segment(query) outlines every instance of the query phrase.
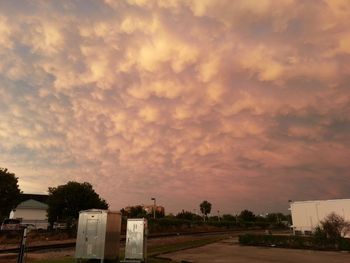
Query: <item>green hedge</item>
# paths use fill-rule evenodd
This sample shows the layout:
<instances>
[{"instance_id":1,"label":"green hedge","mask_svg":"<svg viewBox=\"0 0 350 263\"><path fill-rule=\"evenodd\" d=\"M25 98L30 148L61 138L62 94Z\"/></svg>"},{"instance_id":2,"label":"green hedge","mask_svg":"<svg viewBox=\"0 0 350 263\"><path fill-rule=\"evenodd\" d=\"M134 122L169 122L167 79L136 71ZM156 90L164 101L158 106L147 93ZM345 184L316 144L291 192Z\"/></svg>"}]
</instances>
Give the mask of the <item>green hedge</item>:
<instances>
[{"instance_id":1,"label":"green hedge","mask_svg":"<svg viewBox=\"0 0 350 263\"><path fill-rule=\"evenodd\" d=\"M291 236L269 235L245 234L239 236L239 243L243 245L262 246L271 246L289 248L307 249L328 250L345 250L350 251L350 239L342 238L335 242L331 242L326 239L321 239L310 236Z\"/></svg>"}]
</instances>

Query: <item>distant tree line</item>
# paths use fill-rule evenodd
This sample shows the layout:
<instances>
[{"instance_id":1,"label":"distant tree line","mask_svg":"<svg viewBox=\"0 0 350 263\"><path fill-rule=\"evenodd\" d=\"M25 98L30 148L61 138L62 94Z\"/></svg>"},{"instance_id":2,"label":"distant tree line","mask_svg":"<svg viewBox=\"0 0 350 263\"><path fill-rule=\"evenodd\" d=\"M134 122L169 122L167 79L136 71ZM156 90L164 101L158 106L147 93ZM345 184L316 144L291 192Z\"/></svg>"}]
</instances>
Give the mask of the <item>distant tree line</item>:
<instances>
[{"instance_id":1,"label":"distant tree line","mask_svg":"<svg viewBox=\"0 0 350 263\"><path fill-rule=\"evenodd\" d=\"M127 209L124 209L126 208L121 209L122 217L123 215L124 219L131 218L143 218L152 219L153 217L153 210L149 212L146 211L143 206L139 205L134 205L136 206L132 206ZM158 211L156 208L155 213L155 217L159 219L159 218L163 218L165 215L163 211Z\"/></svg>"},{"instance_id":2,"label":"distant tree line","mask_svg":"<svg viewBox=\"0 0 350 263\"><path fill-rule=\"evenodd\" d=\"M97 194L90 183L86 182L82 183L71 181L65 184L54 187L49 187L48 191L49 193L47 201L48 207L48 219L51 226L57 221L67 223L70 227L78 219L80 210L94 209L108 209L108 203ZM200 215L192 212L183 210L175 215L170 214L165 217L164 212L156 211L156 219L164 219L170 221L166 224L179 224L173 220L185 221L189 224L201 224L205 223L220 226L259 226L263 227L272 225L277 226L285 226L287 222L291 223L291 216L280 213L272 213L265 216L255 215L252 211L246 210L241 211L239 215L224 214L221 216L210 216L212 204L205 199L199 206ZM20 196L21 192L18 185L18 179L15 175L4 168L0 168L0 217L1 221L9 215L10 211L16 207L20 201ZM153 219L153 214L147 212L141 205L137 205L121 210L124 219L131 218L144 218Z\"/></svg>"},{"instance_id":3,"label":"distant tree line","mask_svg":"<svg viewBox=\"0 0 350 263\"><path fill-rule=\"evenodd\" d=\"M252 211L247 210L243 210L237 215L228 214L224 214L221 216L207 216L207 223L218 221L227 222L232 222L243 225L245 223L252 225L262 223L270 223L279 226L277 225L283 226L287 225L291 223L291 215L285 215L281 213L271 213L264 216L259 215L255 215ZM183 211L174 216L175 215L170 215L166 216L179 219L183 219L193 221L203 221L204 215L198 215L198 214L183 210Z\"/></svg>"},{"instance_id":4,"label":"distant tree line","mask_svg":"<svg viewBox=\"0 0 350 263\"><path fill-rule=\"evenodd\" d=\"M236 215L228 214L210 216L211 208L211 203L205 200L199 204L200 214L183 210L175 215L171 214L166 215L157 213L155 218L162 221L157 222L166 226L186 224L189 226L200 225L206 224L221 227L221 226L228 227L255 227L266 228L270 227L283 228L288 227L291 223L291 216L280 213L271 213L263 215L256 215L251 211L245 209ZM128 218L147 218L153 221L153 215L144 210L142 206L131 206L127 210L123 209L121 210L124 220Z\"/></svg>"}]
</instances>

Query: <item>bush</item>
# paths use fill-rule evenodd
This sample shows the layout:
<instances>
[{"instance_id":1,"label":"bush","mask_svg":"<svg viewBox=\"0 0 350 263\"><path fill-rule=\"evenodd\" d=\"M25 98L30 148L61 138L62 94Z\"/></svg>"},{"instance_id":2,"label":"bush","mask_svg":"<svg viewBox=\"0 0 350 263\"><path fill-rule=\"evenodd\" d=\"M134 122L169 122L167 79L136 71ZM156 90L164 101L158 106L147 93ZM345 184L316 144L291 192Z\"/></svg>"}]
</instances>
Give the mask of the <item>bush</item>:
<instances>
[{"instance_id":1,"label":"bush","mask_svg":"<svg viewBox=\"0 0 350 263\"><path fill-rule=\"evenodd\" d=\"M312 240L310 237L294 236L285 236L267 235L245 234L246 235L241 235L239 236L239 240L240 244L246 245L263 246L271 246L291 248L308 248L312 246Z\"/></svg>"},{"instance_id":2,"label":"bush","mask_svg":"<svg viewBox=\"0 0 350 263\"><path fill-rule=\"evenodd\" d=\"M350 228L350 224L342 217L334 213L330 213L324 220L320 222L320 226L315 229L313 236L314 243L318 246L322 248L333 248L338 249L338 248L342 249L343 247L347 250L348 243L343 237L348 233Z\"/></svg>"},{"instance_id":3,"label":"bush","mask_svg":"<svg viewBox=\"0 0 350 263\"><path fill-rule=\"evenodd\" d=\"M219 221L209 221L205 223L208 225L218 227L224 227L228 229L238 228L236 227L240 226L235 222L223 220Z\"/></svg>"},{"instance_id":4,"label":"bush","mask_svg":"<svg viewBox=\"0 0 350 263\"><path fill-rule=\"evenodd\" d=\"M331 213L326 217L324 221L321 221L321 224L320 231L323 231L327 238L333 242L335 242L347 234L350 230L350 223L346 221L345 220L344 218L334 213Z\"/></svg>"},{"instance_id":5,"label":"bush","mask_svg":"<svg viewBox=\"0 0 350 263\"><path fill-rule=\"evenodd\" d=\"M249 234L239 235L239 243L243 245L260 246L272 246L288 248L310 249L325 250L332 250L337 249L350 251L350 239L342 238L339 241L336 246L327 239L318 239L314 237L306 236L287 236L267 235Z\"/></svg>"}]
</instances>

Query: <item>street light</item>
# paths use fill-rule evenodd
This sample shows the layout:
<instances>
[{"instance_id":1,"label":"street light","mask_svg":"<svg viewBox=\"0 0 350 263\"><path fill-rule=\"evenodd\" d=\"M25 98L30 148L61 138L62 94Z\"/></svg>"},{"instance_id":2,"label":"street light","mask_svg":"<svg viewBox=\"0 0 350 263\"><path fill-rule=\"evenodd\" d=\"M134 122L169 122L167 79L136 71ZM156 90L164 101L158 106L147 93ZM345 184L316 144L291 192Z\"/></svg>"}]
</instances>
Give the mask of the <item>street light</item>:
<instances>
[{"instance_id":1,"label":"street light","mask_svg":"<svg viewBox=\"0 0 350 263\"><path fill-rule=\"evenodd\" d=\"M156 208L156 198L155 199L154 197L150 199L154 201L153 215L154 220L156 218L155 214Z\"/></svg>"}]
</instances>

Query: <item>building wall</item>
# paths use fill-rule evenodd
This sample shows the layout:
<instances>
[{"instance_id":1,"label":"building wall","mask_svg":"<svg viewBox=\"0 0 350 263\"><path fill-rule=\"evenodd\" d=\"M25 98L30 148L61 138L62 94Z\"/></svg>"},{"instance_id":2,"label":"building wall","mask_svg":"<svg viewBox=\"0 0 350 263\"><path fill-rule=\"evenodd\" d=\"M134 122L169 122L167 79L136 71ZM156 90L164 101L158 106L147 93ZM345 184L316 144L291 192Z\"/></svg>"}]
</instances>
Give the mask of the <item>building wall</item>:
<instances>
[{"instance_id":1,"label":"building wall","mask_svg":"<svg viewBox=\"0 0 350 263\"><path fill-rule=\"evenodd\" d=\"M10 218L21 218L22 220L21 224L26 225L30 225L34 227L36 228L34 229L47 229L49 225L47 217L47 211L43 209L36 209L22 208L18 208L20 209L12 210L10 214Z\"/></svg>"},{"instance_id":2,"label":"building wall","mask_svg":"<svg viewBox=\"0 0 350 263\"><path fill-rule=\"evenodd\" d=\"M293 225L293 230L302 232L309 231L313 231L320 223L326 217L333 212L340 216L342 216L345 220L350 221L350 199L339 199L337 200L311 201L297 202L292 202L290 208L292 217Z\"/></svg>"},{"instance_id":3,"label":"building wall","mask_svg":"<svg viewBox=\"0 0 350 263\"><path fill-rule=\"evenodd\" d=\"M47 220L47 212L46 210L36 209L23 209L19 208L21 209L16 209L11 216L14 218L21 218L24 220Z\"/></svg>"}]
</instances>

